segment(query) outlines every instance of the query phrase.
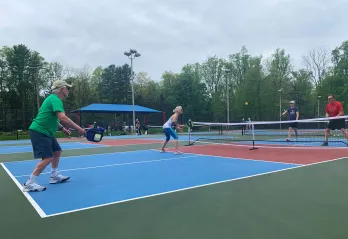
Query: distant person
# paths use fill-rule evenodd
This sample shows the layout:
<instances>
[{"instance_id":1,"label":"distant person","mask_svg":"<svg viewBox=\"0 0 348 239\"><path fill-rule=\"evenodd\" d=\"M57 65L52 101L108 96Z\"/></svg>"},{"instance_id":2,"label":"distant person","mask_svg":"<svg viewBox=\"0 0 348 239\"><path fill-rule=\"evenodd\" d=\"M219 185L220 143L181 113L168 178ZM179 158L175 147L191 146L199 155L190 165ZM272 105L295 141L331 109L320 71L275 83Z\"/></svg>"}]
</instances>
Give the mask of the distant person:
<instances>
[{"instance_id":1,"label":"distant person","mask_svg":"<svg viewBox=\"0 0 348 239\"><path fill-rule=\"evenodd\" d=\"M342 104L336 100L334 95L329 95L328 98L328 103L325 110L326 116L327 117L331 117L344 116L344 110ZM348 139L348 135L345 129L345 119L343 118L341 119L335 119L329 120L329 122L325 131L325 142L321 145L324 146L328 146L328 138L330 134L330 130L334 130L338 129L342 132L346 139Z\"/></svg>"},{"instance_id":2,"label":"distant person","mask_svg":"<svg viewBox=\"0 0 348 239\"><path fill-rule=\"evenodd\" d=\"M288 109L287 110L283 112L282 116L284 116L286 113L288 116L288 120L290 121L294 121L299 119L299 112L298 110L295 106L295 101L290 101L289 104L290 105ZM289 124L288 137L286 140L286 141L290 141L292 132L293 129L295 133L295 138L297 141L298 137L298 133L297 129L298 127L298 122L292 122L290 123Z\"/></svg>"},{"instance_id":3,"label":"distant person","mask_svg":"<svg viewBox=\"0 0 348 239\"><path fill-rule=\"evenodd\" d=\"M111 130L111 126L108 126L108 135L111 136L112 134Z\"/></svg>"},{"instance_id":4,"label":"distant person","mask_svg":"<svg viewBox=\"0 0 348 239\"><path fill-rule=\"evenodd\" d=\"M251 119L249 116L248 121L249 124L248 125L248 130L251 130L252 128Z\"/></svg>"},{"instance_id":5,"label":"distant person","mask_svg":"<svg viewBox=\"0 0 348 239\"><path fill-rule=\"evenodd\" d=\"M141 127L139 119L136 119L135 125L136 127L137 135L141 135Z\"/></svg>"},{"instance_id":6,"label":"distant person","mask_svg":"<svg viewBox=\"0 0 348 239\"><path fill-rule=\"evenodd\" d=\"M183 128L184 125L177 124L178 120L178 118L183 112L183 110L181 106L177 106L173 111L174 113L163 126L163 128L166 138L165 142L164 142L162 147L161 152L166 152L165 149L165 147L169 141L171 136L174 138L175 149L174 154L181 154L181 153L178 149L178 137L174 129L180 129L178 130L182 132Z\"/></svg>"},{"instance_id":7,"label":"distant person","mask_svg":"<svg viewBox=\"0 0 348 239\"><path fill-rule=\"evenodd\" d=\"M25 184L24 183L23 191L27 192L32 191L42 191L46 189L46 187L40 185L35 182L36 179L47 166L52 162L51 176L50 174L49 183L54 184L63 182L71 178L68 176L64 176L58 173L58 165L62 150L58 142L55 137L56 132L58 127L67 135L69 136L71 132L60 124L60 121L76 130L82 135L86 134L85 130L74 123L71 119L66 116L64 109L62 100L63 100L68 96L71 85L67 84L65 81L57 80L52 84L52 94L45 99L39 110L38 114L29 127L29 132L35 159L36 158L42 158Z\"/></svg>"},{"instance_id":8,"label":"distant person","mask_svg":"<svg viewBox=\"0 0 348 239\"><path fill-rule=\"evenodd\" d=\"M143 126L144 134L147 135L148 133L148 126L146 125Z\"/></svg>"},{"instance_id":9,"label":"distant person","mask_svg":"<svg viewBox=\"0 0 348 239\"><path fill-rule=\"evenodd\" d=\"M246 127L245 123L244 125L245 121L243 117L241 122L242 124L242 134L243 136L246 132Z\"/></svg>"}]
</instances>

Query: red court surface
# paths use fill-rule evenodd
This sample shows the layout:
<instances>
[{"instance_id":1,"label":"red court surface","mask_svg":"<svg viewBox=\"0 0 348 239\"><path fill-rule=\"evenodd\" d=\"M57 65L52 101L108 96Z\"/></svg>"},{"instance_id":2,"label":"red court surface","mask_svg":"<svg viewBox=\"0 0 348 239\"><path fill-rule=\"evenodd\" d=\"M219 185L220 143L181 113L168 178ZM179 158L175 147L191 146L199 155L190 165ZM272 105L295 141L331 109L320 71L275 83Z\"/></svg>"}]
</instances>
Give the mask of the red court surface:
<instances>
[{"instance_id":1,"label":"red court surface","mask_svg":"<svg viewBox=\"0 0 348 239\"><path fill-rule=\"evenodd\" d=\"M295 147L258 147L258 149L252 150L248 150L252 147L244 147L233 145L229 145L214 144L210 145L198 145L183 147L178 148L181 152L188 153L207 155L224 157L239 158L255 160L260 160L274 162L278 162L300 164L310 164L327 161L335 159L348 157L348 149L342 148L323 148ZM169 152L173 150L173 148L168 148Z\"/></svg>"}]
</instances>

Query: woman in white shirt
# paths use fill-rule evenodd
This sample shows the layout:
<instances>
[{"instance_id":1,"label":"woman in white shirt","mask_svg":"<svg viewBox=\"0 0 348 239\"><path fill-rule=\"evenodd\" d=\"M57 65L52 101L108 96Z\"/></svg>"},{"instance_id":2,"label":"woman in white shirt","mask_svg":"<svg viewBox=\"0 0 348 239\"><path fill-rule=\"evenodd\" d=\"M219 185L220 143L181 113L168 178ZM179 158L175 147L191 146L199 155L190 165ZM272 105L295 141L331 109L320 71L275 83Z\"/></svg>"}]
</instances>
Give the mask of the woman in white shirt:
<instances>
[{"instance_id":1,"label":"woman in white shirt","mask_svg":"<svg viewBox=\"0 0 348 239\"><path fill-rule=\"evenodd\" d=\"M178 118L183 112L183 110L181 106L177 106L173 111L174 113L163 126L163 130L165 134L166 138L165 142L164 142L162 147L161 152L166 152L164 149L170 139L170 136L172 136L174 140L175 148L174 154L178 154L182 153L178 150L178 137L174 129L176 129L182 132L183 128L184 125L177 124Z\"/></svg>"}]
</instances>

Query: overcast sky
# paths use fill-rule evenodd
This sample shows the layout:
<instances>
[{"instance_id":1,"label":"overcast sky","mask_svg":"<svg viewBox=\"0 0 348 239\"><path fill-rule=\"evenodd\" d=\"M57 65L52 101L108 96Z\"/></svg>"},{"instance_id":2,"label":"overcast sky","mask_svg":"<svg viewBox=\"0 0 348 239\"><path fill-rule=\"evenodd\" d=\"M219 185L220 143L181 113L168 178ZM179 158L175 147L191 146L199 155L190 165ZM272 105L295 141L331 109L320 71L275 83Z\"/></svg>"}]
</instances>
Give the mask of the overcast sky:
<instances>
[{"instance_id":1,"label":"overcast sky","mask_svg":"<svg viewBox=\"0 0 348 239\"><path fill-rule=\"evenodd\" d=\"M65 65L80 67L86 64L92 67L100 65L104 67L113 64L120 65L131 62L123 53L130 48L136 49L143 55L134 61L134 72L146 71L152 79L159 81L164 70L179 72L184 64L204 61L209 55L227 58L229 54L238 52L244 44L251 54L269 56L277 47L284 48L292 57L293 63L299 67L302 57L311 48L326 46L331 50L348 39L348 0L239 0L127 0L123 1L109 0L0 0L0 46L24 43L31 49L39 52L48 61L57 61Z\"/></svg>"}]
</instances>

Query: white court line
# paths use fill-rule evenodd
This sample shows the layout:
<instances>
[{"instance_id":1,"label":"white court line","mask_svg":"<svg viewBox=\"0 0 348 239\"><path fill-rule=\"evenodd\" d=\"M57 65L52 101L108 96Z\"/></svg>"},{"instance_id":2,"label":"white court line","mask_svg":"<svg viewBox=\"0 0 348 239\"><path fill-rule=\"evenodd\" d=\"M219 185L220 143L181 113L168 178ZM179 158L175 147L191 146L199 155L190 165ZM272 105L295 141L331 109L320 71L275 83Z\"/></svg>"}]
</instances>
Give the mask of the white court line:
<instances>
[{"instance_id":1,"label":"white court line","mask_svg":"<svg viewBox=\"0 0 348 239\"><path fill-rule=\"evenodd\" d=\"M131 144L115 145L106 145L104 146L111 147L115 147L130 146L143 145L147 145L158 144L161 142L150 142L152 143L146 142L148 143L141 143L133 144L135 143ZM136 151L140 151L138 150L133 150ZM92 145L94 145L93 143Z\"/></svg>"},{"instance_id":2,"label":"white court line","mask_svg":"<svg viewBox=\"0 0 348 239\"><path fill-rule=\"evenodd\" d=\"M13 176L13 175L2 162L1 164L2 166L7 173L21 191L32 205L36 211L37 211L41 218L43 218L47 217L47 216L41 208L36 202L30 195L28 192L23 192L23 187L18 181L15 177L20 177L31 176L29 175ZM188 156L184 157L178 157L165 159L155 160L144 161L128 163L116 164L108 165L96 166L92 167L80 168L64 170L59 170L62 171L71 171L82 170L99 168L117 166L129 165L134 164L149 163L156 162L173 160L190 158L199 157L197 156ZM41 175L51 173L49 172L47 173L41 173Z\"/></svg>"},{"instance_id":3,"label":"white court line","mask_svg":"<svg viewBox=\"0 0 348 239\"><path fill-rule=\"evenodd\" d=\"M133 150L117 152L103 153L90 154L82 155L78 155L70 156L60 157L60 161L62 159L79 158L93 156L105 155L114 154L132 153L136 152L149 151L150 153L151 149L145 149L143 150ZM26 162L35 161L39 159L29 159L27 160L14 161L4 162L7 163L22 163Z\"/></svg>"},{"instance_id":4,"label":"white court line","mask_svg":"<svg viewBox=\"0 0 348 239\"><path fill-rule=\"evenodd\" d=\"M3 150L2 151L0 147L0 155L9 154L19 154L28 153L32 152L32 146L30 146L30 151L17 151L13 152L12 150L10 153L9 149ZM85 149L89 149L102 148L110 146L108 145L102 145L104 146L92 147L87 147L79 148L81 147L73 148L75 147L69 148L65 148L65 149L62 147L63 152L64 151L80 149L82 150ZM20 149L24 147L15 146L15 148L10 148L13 149ZM86 145L94 145L92 144L83 144ZM61 144L59 145L63 146ZM29 146L25 146L28 147L29 147Z\"/></svg>"},{"instance_id":5,"label":"white court line","mask_svg":"<svg viewBox=\"0 0 348 239\"><path fill-rule=\"evenodd\" d=\"M148 143L135 144L131 144L115 145L105 145L97 147L76 148L64 149L65 148L61 149L64 151L79 149L92 149L96 148L113 147L131 146L140 145L147 145L158 144L161 142L154 142ZM18 152L6 152L2 153L0 149L0 155L5 154L20 154L29 153L33 151L28 151L22 152L24 151ZM18 162L36 160L34 159L29 159L31 160L12 161L14 162ZM102 153L100 154L89 154L92 155L96 155L107 154L111 154L109 153ZM80 157L78 156L69 156L65 157L61 157L61 158L74 157ZM83 143L89 145L95 145L93 144ZM144 151L142 150L132 150L135 151ZM22 148L23 147L15 146L14 147ZM81 143L79 142L72 142L73 143ZM133 152L131 151L123 151L126 152ZM83 156L90 156L88 155L80 155ZM68 142L68 143L72 143L70 142ZM26 146L28 146L27 144ZM114 153L116 153L115 151Z\"/></svg>"},{"instance_id":6,"label":"white court line","mask_svg":"<svg viewBox=\"0 0 348 239\"><path fill-rule=\"evenodd\" d=\"M32 151L32 150L30 151L25 151L17 152L19 151L13 152L1 152L0 150L0 155L13 154L18 154L31 153ZM68 149L62 149L65 151L80 149L82 150L85 149L91 149L89 148L72 148ZM14 162L16 162L15 160Z\"/></svg>"},{"instance_id":7,"label":"white court line","mask_svg":"<svg viewBox=\"0 0 348 239\"><path fill-rule=\"evenodd\" d=\"M10 177L15 183L20 190L32 205L37 212L40 216L42 218L48 217L47 216L45 213L32 197L30 195L28 192L23 192L23 187L18 181L7 168L2 162L1 165Z\"/></svg>"},{"instance_id":8,"label":"white court line","mask_svg":"<svg viewBox=\"0 0 348 239\"><path fill-rule=\"evenodd\" d=\"M242 160L249 161L261 162L272 163L280 164L291 165L302 165L304 164L289 163L274 161L261 160L251 159L235 157L230 157L214 155L204 154L194 153L190 153L184 152L184 154L188 154L192 155L203 156L219 158L230 159ZM153 149L151 150L155 151L159 151L161 150Z\"/></svg>"},{"instance_id":9,"label":"white court line","mask_svg":"<svg viewBox=\"0 0 348 239\"><path fill-rule=\"evenodd\" d=\"M87 145L96 145L98 147L104 147L109 145L107 145L94 143L82 142L74 142L74 144Z\"/></svg>"},{"instance_id":10,"label":"white court line","mask_svg":"<svg viewBox=\"0 0 348 239\"><path fill-rule=\"evenodd\" d=\"M129 144L115 145L106 145L109 146L115 147L128 146L133 146L140 145L144 145L151 144L149 145L154 144L158 144L161 142L147 142L145 143L138 143L134 144L133 142L133 144Z\"/></svg>"},{"instance_id":11,"label":"white court line","mask_svg":"<svg viewBox=\"0 0 348 239\"><path fill-rule=\"evenodd\" d=\"M25 147L32 148L32 144L22 145L1 145L0 143L0 150L3 149L11 148L12 149L22 148ZM79 142L60 142L59 144L64 146L65 145L71 145L74 146L72 145L82 144ZM86 146L86 143L85 144Z\"/></svg>"},{"instance_id":12,"label":"white court line","mask_svg":"<svg viewBox=\"0 0 348 239\"><path fill-rule=\"evenodd\" d=\"M23 151L25 152L21 151L22 152L15 151L17 152L0 152L0 155L13 154L18 154L29 153L33 151Z\"/></svg>"},{"instance_id":13,"label":"white court line","mask_svg":"<svg viewBox=\"0 0 348 239\"><path fill-rule=\"evenodd\" d=\"M64 212L47 215L46 217L51 217L81 211L87 210L95 208L107 206L115 204L137 200L142 199L158 196L173 193L198 188L229 182L244 179L251 178L264 175L267 175L279 172L296 169L299 168L306 167L314 165L319 164L335 161L346 158L347 157L342 157L344 158L339 158L326 161L306 165L302 165L290 168L273 171L265 173L257 174L249 176L220 181L211 183L194 186L165 192L150 195L119 201L88 207L83 208L74 210L66 211Z\"/></svg>"},{"instance_id":14,"label":"white court line","mask_svg":"<svg viewBox=\"0 0 348 239\"><path fill-rule=\"evenodd\" d=\"M323 150L336 149L336 150L340 149L344 150L348 150L348 147L341 147L325 146L320 147L306 146L296 146L298 145L290 146L278 146L277 144L265 145L260 144L262 145L255 144L254 147L257 148L267 148L278 149L276 148L283 149L291 149L310 150L314 150L312 149L319 150L317 149ZM238 144L232 143L228 144L222 143L216 143L205 141L197 141L195 142L207 144L222 145L227 146L246 147L251 148L252 146L252 144ZM206 146L204 145L195 145L197 144L193 145L198 147L201 146Z\"/></svg>"},{"instance_id":15,"label":"white court line","mask_svg":"<svg viewBox=\"0 0 348 239\"><path fill-rule=\"evenodd\" d=\"M126 163L122 163L105 165L95 166L80 168L67 169L63 170L59 170L59 172L64 172L82 170L92 169L108 167L121 166L137 164L148 163L157 162L174 160L179 159L191 158L195 157L199 157L199 155L194 155L192 156L179 157L164 159L152 160L144 161L132 162ZM31 175L20 175L18 176L13 176L17 178L23 177L27 177ZM41 175L48 174L52 173L50 172L44 172L46 173L41 173Z\"/></svg>"}]
</instances>

